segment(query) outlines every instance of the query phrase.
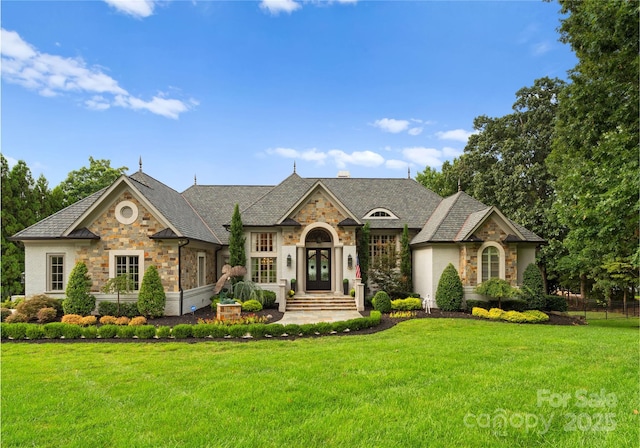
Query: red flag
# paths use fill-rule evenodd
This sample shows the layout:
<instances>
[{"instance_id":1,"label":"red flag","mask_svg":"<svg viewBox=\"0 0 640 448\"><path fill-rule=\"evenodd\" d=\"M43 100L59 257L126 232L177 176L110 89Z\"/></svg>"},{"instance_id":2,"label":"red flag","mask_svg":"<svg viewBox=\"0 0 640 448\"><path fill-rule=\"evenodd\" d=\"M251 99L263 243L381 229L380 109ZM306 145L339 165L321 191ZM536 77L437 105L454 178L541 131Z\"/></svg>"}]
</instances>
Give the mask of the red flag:
<instances>
[{"instance_id":1,"label":"red flag","mask_svg":"<svg viewBox=\"0 0 640 448\"><path fill-rule=\"evenodd\" d=\"M361 270L359 262L359 257L356 257L356 277L357 279L361 279Z\"/></svg>"}]
</instances>

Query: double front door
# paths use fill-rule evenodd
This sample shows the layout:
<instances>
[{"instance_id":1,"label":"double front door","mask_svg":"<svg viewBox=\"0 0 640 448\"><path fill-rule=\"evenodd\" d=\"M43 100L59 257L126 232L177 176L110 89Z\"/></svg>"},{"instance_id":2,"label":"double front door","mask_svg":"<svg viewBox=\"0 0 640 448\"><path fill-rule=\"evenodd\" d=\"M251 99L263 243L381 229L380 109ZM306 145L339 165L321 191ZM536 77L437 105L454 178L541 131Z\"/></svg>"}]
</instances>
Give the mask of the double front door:
<instances>
[{"instance_id":1,"label":"double front door","mask_svg":"<svg viewBox=\"0 0 640 448\"><path fill-rule=\"evenodd\" d=\"M323 248L306 248L306 263L307 267L306 272L306 290L331 290L331 250Z\"/></svg>"}]
</instances>

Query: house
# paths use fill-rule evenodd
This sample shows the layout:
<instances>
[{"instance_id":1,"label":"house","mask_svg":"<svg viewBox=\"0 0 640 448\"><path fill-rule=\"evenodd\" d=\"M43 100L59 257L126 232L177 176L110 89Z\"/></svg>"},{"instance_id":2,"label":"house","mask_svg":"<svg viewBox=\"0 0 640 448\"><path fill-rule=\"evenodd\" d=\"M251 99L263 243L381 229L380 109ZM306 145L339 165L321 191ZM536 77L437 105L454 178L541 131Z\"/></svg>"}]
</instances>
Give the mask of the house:
<instances>
[{"instance_id":1,"label":"house","mask_svg":"<svg viewBox=\"0 0 640 448\"><path fill-rule=\"evenodd\" d=\"M295 171L276 186L223 186L193 185L181 194L143 172L141 167L137 173L122 176L110 186L54 214L14 235L11 239L22 241L25 247L25 291L27 296L43 293L53 297L63 297L70 272L78 261L86 262L97 300L115 300L115 296L99 292L108 279L123 273L132 274L137 289L147 266L154 265L158 268L167 297L165 314L178 315L209 305L214 286L228 260L229 226L235 203L239 204L246 237L247 278L276 293L282 310L286 309L290 279L296 279L297 293L302 296L320 292L343 297L343 279L349 279L349 288L356 288L355 307L361 311L364 306L364 287L356 277L357 241L360 229L366 222L370 224L370 262L383 253L389 243L398 246L405 223L410 231L414 288L423 298L434 297L441 273L450 262L457 268L464 286L466 298L472 298L474 287L488 278L500 277L515 286L521 284L523 271L528 264L534 262L537 248L543 241L540 237L510 220L494 207L484 205L461 191L444 199L409 178L302 178Z\"/></svg>"}]
</instances>

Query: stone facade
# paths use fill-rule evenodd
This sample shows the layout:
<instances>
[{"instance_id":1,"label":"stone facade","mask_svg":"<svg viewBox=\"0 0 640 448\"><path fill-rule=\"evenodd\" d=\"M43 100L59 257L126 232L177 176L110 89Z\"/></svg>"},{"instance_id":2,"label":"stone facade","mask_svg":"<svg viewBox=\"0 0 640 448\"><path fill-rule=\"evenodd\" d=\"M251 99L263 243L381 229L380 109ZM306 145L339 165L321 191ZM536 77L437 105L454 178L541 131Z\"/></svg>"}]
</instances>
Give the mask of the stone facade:
<instances>
[{"instance_id":1,"label":"stone facade","mask_svg":"<svg viewBox=\"0 0 640 448\"><path fill-rule=\"evenodd\" d=\"M217 279L215 277L216 268L215 261L214 252L215 251L189 247L187 246L182 248L181 253L181 259L182 275L181 280L183 289L192 289L198 287L198 254L205 253L205 284L210 285L216 283Z\"/></svg>"}]
</instances>

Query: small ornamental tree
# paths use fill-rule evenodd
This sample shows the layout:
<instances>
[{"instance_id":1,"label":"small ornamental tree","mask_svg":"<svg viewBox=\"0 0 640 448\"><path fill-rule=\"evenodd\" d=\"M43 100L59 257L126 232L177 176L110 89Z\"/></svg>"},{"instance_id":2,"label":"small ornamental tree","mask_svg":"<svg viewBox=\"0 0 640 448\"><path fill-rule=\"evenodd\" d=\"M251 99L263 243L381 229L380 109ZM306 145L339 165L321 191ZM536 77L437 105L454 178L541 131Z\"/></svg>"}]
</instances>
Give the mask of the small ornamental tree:
<instances>
[{"instance_id":1,"label":"small ornamental tree","mask_svg":"<svg viewBox=\"0 0 640 448\"><path fill-rule=\"evenodd\" d=\"M522 296L524 300L526 300L528 309L535 309L540 310L544 308L545 304L545 295L543 279L539 268L534 264L532 263L528 265L523 273Z\"/></svg>"},{"instance_id":2,"label":"small ornamental tree","mask_svg":"<svg viewBox=\"0 0 640 448\"><path fill-rule=\"evenodd\" d=\"M161 317L164 315L166 300L166 295L157 269L154 265L150 265L146 270L140 286L137 305L139 311L143 316L152 317Z\"/></svg>"},{"instance_id":3,"label":"small ornamental tree","mask_svg":"<svg viewBox=\"0 0 640 448\"><path fill-rule=\"evenodd\" d=\"M239 266L246 267L246 262L245 243L246 239L244 233L243 225L239 209L239 205L236 202L232 217L229 232L230 230L229 245L229 263L232 267ZM241 275L238 277L231 277L232 285L244 279Z\"/></svg>"},{"instance_id":4,"label":"small ornamental tree","mask_svg":"<svg viewBox=\"0 0 640 448\"><path fill-rule=\"evenodd\" d=\"M514 294L514 290L509 283L505 280L497 278L492 278L484 282L483 282L476 287L476 292L489 298L498 301L498 308L501 308L501 300L510 297Z\"/></svg>"},{"instance_id":5,"label":"small ornamental tree","mask_svg":"<svg viewBox=\"0 0 640 448\"><path fill-rule=\"evenodd\" d=\"M438 308L444 311L456 311L460 310L464 293L462 282L456 269L452 263L449 263L443 272L438 283L435 299Z\"/></svg>"},{"instance_id":6,"label":"small ornamental tree","mask_svg":"<svg viewBox=\"0 0 640 448\"><path fill-rule=\"evenodd\" d=\"M113 278L110 278L105 284L101 290L105 293L117 293L117 313L120 313L120 294L128 294L132 292L134 287L133 280L130 275L126 274L121 274Z\"/></svg>"},{"instance_id":7,"label":"small ornamental tree","mask_svg":"<svg viewBox=\"0 0 640 448\"><path fill-rule=\"evenodd\" d=\"M88 273L88 269L85 263L80 261L74 267L70 274L66 290L66 297L63 302L63 309L65 314L77 314L83 316L89 315L95 309L96 298L90 292L92 281Z\"/></svg>"}]
</instances>

